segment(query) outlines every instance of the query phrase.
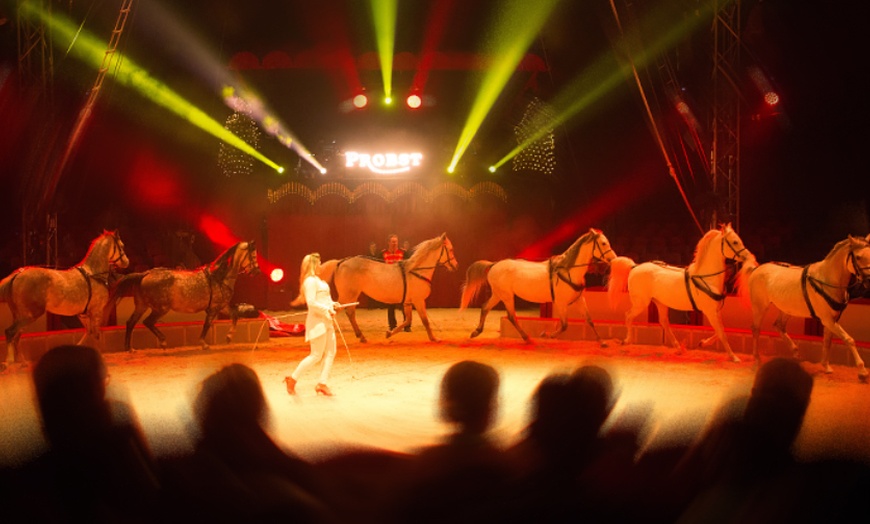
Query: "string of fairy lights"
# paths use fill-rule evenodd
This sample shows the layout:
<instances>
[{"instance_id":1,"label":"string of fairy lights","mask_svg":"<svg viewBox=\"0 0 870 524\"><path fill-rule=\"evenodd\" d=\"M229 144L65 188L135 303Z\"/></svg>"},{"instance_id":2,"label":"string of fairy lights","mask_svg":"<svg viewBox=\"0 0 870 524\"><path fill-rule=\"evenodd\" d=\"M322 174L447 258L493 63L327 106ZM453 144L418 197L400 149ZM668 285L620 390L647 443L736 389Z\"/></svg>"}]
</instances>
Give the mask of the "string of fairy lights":
<instances>
[{"instance_id":1,"label":"string of fairy lights","mask_svg":"<svg viewBox=\"0 0 870 524\"><path fill-rule=\"evenodd\" d=\"M535 171L548 175L553 175L556 167L555 140L553 131L551 128L546 134L517 153L512 160L513 171ZM522 144L531 137L538 133L541 128L540 122L553 121L553 113L549 106L535 96L528 104L521 120L514 128L517 143Z\"/></svg>"},{"instance_id":2,"label":"string of fairy lights","mask_svg":"<svg viewBox=\"0 0 870 524\"><path fill-rule=\"evenodd\" d=\"M219 145L218 158L218 164L224 176L228 178L250 176L254 169L254 157L229 144L222 141ZM224 128L237 136L255 149L259 149L261 133L258 125L243 108L239 108L226 118Z\"/></svg>"}]
</instances>

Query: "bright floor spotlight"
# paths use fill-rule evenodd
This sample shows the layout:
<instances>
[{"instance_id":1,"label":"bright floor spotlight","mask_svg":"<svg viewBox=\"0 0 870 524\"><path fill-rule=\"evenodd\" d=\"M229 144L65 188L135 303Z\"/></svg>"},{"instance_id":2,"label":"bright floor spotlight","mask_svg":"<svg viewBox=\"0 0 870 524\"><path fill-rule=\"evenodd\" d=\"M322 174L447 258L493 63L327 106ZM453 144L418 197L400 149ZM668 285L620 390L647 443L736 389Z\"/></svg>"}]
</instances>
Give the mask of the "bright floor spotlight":
<instances>
[{"instance_id":1,"label":"bright floor spotlight","mask_svg":"<svg viewBox=\"0 0 870 524\"><path fill-rule=\"evenodd\" d=\"M279 173L284 173L285 169L283 166L282 166L277 169L278 174Z\"/></svg>"},{"instance_id":2,"label":"bright floor spotlight","mask_svg":"<svg viewBox=\"0 0 870 524\"><path fill-rule=\"evenodd\" d=\"M320 173L325 175L327 172L326 168L320 168Z\"/></svg>"},{"instance_id":3,"label":"bright floor spotlight","mask_svg":"<svg viewBox=\"0 0 870 524\"><path fill-rule=\"evenodd\" d=\"M417 94L412 94L407 97L406 102L408 106L413 109L417 109L422 105L422 101L421 97Z\"/></svg>"},{"instance_id":4,"label":"bright floor spotlight","mask_svg":"<svg viewBox=\"0 0 870 524\"><path fill-rule=\"evenodd\" d=\"M353 105L359 109L363 108L367 105L368 101L367 96L363 94L357 94L353 99Z\"/></svg>"},{"instance_id":5,"label":"bright floor spotlight","mask_svg":"<svg viewBox=\"0 0 870 524\"><path fill-rule=\"evenodd\" d=\"M391 96L386 96L384 99L384 103L387 105L391 105L393 101Z\"/></svg>"},{"instance_id":6,"label":"bright floor spotlight","mask_svg":"<svg viewBox=\"0 0 870 524\"><path fill-rule=\"evenodd\" d=\"M771 107L776 106L780 101L780 97L776 92L772 91L767 91L769 92L764 93L764 100L767 105Z\"/></svg>"},{"instance_id":7,"label":"bright floor spotlight","mask_svg":"<svg viewBox=\"0 0 870 524\"><path fill-rule=\"evenodd\" d=\"M281 281L284 277L284 273L283 269L279 268L274 268L270 273L270 279L273 283L277 283Z\"/></svg>"},{"instance_id":8,"label":"bright floor spotlight","mask_svg":"<svg viewBox=\"0 0 870 524\"><path fill-rule=\"evenodd\" d=\"M488 168L489 172L493 173L497 171L495 170L498 169L494 166L491 166Z\"/></svg>"}]
</instances>

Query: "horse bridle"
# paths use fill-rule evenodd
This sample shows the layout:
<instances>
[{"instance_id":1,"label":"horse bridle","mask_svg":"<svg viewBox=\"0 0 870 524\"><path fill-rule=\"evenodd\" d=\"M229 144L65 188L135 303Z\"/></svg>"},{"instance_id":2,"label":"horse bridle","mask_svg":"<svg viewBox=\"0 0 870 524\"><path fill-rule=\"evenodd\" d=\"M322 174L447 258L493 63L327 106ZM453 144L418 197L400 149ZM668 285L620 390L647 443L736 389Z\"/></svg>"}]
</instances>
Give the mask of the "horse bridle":
<instances>
[{"instance_id":1,"label":"horse bridle","mask_svg":"<svg viewBox=\"0 0 870 524\"><path fill-rule=\"evenodd\" d=\"M550 267L550 271L560 280L564 282L576 292L582 291L585 287L585 284L575 284L571 278L570 270L579 267L586 267L597 261L600 262L608 262L605 258L606 254L614 251L611 248L604 252L598 239L603 234L599 232L594 234L592 252L592 261L586 263L573 265L565 267L565 266L553 268L551 258ZM551 299L555 299L555 291L553 287L553 282L551 277L550 281L551 293ZM597 248L601 256L595 256L595 248ZM564 270L567 274L567 277L563 276L560 270Z\"/></svg>"},{"instance_id":2,"label":"horse bridle","mask_svg":"<svg viewBox=\"0 0 870 524\"><path fill-rule=\"evenodd\" d=\"M249 242L248 246L245 250L245 254L244 258L240 261L239 265L242 273L246 273L250 272L252 274L259 270L257 259L252 253L252 250L255 254L256 250L252 247L254 242ZM249 264L245 264L246 261Z\"/></svg>"},{"instance_id":3,"label":"horse bridle","mask_svg":"<svg viewBox=\"0 0 870 524\"><path fill-rule=\"evenodd\" d=\"M870 274L866 273L870 270L870 266L859 266L856 258L854 250L850 250L848 257L848 262L851 262L852 267L854 270L854 274L859 282L864 283L866 279L870 278ZM870 246L870 244L867 246L862 246L862 248Z\"/></svg>"},{"instance_id":4,"label":"horse bridle","mask_svg":"<svg viewBox=\"0 0 870 524\"><path fill-rule=\"evenodd\" d=\"M727 259L737 262L739 256L742 263L744 257L740 257L740 253L748 249L744 246L739 251L734 249L730 242L728 242L728 234L724 234L721 244L721 252L723 256ZM725 254L725 245L727 245L734 255L730 257Z\"/></svg>"}]
</instances>

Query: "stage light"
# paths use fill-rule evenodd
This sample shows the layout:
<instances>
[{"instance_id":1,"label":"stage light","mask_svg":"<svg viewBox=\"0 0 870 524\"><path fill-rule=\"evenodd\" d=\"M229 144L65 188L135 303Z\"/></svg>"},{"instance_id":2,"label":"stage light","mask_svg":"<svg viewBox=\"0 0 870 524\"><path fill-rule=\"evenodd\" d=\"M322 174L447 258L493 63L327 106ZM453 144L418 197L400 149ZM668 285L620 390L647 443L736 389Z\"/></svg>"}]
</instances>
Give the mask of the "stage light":
<instances>
[{"instance_id":1,"label":"stage light","mask_svg":"<svg viewBox=\"0 0 870 524\"><path fill-rule=\"evenodd\" d=\"M780 97L777 93L772 91L769 91L764 94L764 100L767 105L772 107L777 105L780 101Z\"/></svg>"},{"instance_id":2,"label":"stage light","mask_svg":"<svg viewBox=\"0 0 870 524\"><path fill-rule=\"evenodd\" d=\"M406 102L408 106L413 109L419 108L422 104L422 100L420 96L416 94L412 94L407 97Z\"/></svg>"},{"instance_id":3,"label":"stage light","mask_svg":"<svg viewBox=\"0 0 870 524\"><path fill-rule=\"evenodd\" d=\"M454 173L455 169L455 166L451 165L447 167L447 172L451 174Z\"/></svg>"},{"instance_id":4,"label":"stage light","mask_svg":"<svg viewBox=\"0 0 870 524\"><path fill-rule=\"evenodd\" d=\"M491 166L487 169L492 173L495 173L497 169L496 166Z\"/></svg>"},{"instance_id":5,"label":"stage light","mask_svg":"<svg viewBox=\"0 0 870 524\"><path fill-rule=\"evenodd\" d=\"M270 273L270 279L273 283L277 283L284 279L284 271L280 268L274 268Z\"/></svg>"},{"instance_id":6,"label":"stage light","mask_svg":"<svg viewBox=\"0 0 870 524\"><path fill-rule=\"evenodd\" d=\"M283 166L282 166L277 169L278 174L279 173L284 173L285 169Z\"/></svg>"},{"instance_id":7,"label":"stage light","mask_svg":"<svg viewBox=\"0 0 870 524\"><path fill-rule=\"evenodd\" d=\"M390 96L386 96L384 99L384 103L387 105L391 105L393 101L392 97Z\"/></svg>"},{"instance_id":8,"label":"stage light","mask_svg":"<svg viewBox=\"0 0 870 524\"><path fill-rule=\"evenodd\" d=\"M324 168L320 168L320 173L325 175L327 172L328 171Z\"/></svg>"},{"instance_id":9,"label":"stage light","mask_svg":"<svg viewBox=\"0 0 870 524\"><path fill-rule=\"evenodd\" d=\"M368 101L366 94L357 94L353 99L353 104L356 108L361 109L367 105Z\"/></svg>"}]
</instances>

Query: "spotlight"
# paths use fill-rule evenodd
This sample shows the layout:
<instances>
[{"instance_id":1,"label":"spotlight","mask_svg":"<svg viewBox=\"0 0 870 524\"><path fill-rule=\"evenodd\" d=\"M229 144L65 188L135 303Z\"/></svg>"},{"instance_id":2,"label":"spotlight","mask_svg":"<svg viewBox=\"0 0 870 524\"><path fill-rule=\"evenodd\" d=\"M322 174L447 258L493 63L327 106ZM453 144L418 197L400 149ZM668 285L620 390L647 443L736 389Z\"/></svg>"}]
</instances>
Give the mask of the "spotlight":
<instances>
[{"instance_id":1,"label":"spotlight","mask_svg":"<svg viewBox=\"0 0 870 524\"><path fill-rule=\"evenodd\" d=\"M773 91L769 91L764 94L764 100L767 105L772 107L777 105L779 103L780 99L779 95Z\"/></svg>"},{"instance_id":2,"label":"spotlight","mask_svg":"<svg viewBox=\"0 0 870 524\"><path fill-rule=\"evenodd\" d=\"M368 101L367 96L361 93L356 95L353 99L353 104L356 108L361 109L367 105Z\"/></svg>"},{"instance_id":3,"label":"spotlight","mask_svg":"<svg viewBox=\"0 0 870 524\"><path fill-rule=\"evenodd\" d=\"M406 102L409 108L416 109L422 105L422 101L421 97L417 94L412 94L407 97Z\"/></svg>"},{"instance_id":4,"label":"spotlight","mask_svg":"<svg viewBox=\"0 0 870 524\"><path fill-rule=\"evenodd\" d=\"M273 283L277 283L281 281L284 277L284 273L283 269L279 268L274 268L270 273L270 279Z\"/></svg>"},{"instance_id":5,"label":"spotlight","mask_svg":"<svg viewBox=\"0 0 870 524\"><path fill-rule=\"evenodd\" d=\"M320 173L325 175L327 172L328 171L324 168L320 168Z\"/></svg>"},{"instance_id":6,"label":"spotlight","mask_svg":"<svg viewBox=\"0 0 870 524\"><path fill-rule=\"evenodd\" d=\"M495 166L491 166L488 168L489 172L494 173L496 172L496 168Z\"/></svg>"},{"instance_id":7,"label":"spotlight","mask_svg":"<svg viewBox=\"0 0 870 524\"><path fill-rule=\"evenodd\" d=\"M387 105L391 105L393 101L391 96L386 96L384 99L384 103Z\"/></svg>"}]
</instances>

